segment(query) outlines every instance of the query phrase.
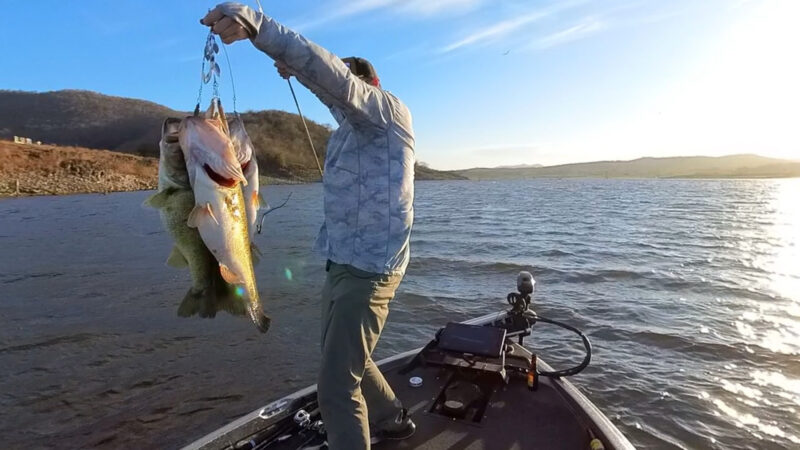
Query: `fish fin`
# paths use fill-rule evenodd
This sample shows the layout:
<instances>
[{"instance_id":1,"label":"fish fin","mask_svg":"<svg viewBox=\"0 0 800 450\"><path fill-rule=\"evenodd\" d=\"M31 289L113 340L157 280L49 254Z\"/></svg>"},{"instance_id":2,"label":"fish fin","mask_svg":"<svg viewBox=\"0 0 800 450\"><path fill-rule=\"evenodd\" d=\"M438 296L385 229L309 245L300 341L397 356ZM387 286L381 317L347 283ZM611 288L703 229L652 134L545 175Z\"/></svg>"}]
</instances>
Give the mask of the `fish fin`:
<instances>
[{"instance_id":1,"label":"fish fin","mask_svg":"<svg viewBox=\"0 0 800 450\"><path fill-rule=\"evenodd\" d=\"M267 208L268 208L268 204L262 195L258 192L253 191L253 201L255 204L256 209Z\"/></svg>"},{"instance_id":2,"label":"fish fin","mask_svg":"<svg viewBox=\"0 0 800 450\"><path fill-rule=\"evenodd\" d=\"M213 212L212 205L209 203L206 204L206 209L209 215L219 227L220 224Z\"/></svg>"},{"instance_id":3,"label":"fish fin","mask_svg":"<svg viewBox=\"0 0 800 450\"><path fill-rule=\"evenodd\" d=\"M180 250L175 246L172 250L167 260L167 265L177 268L183 268L189 265L187 260Z\"/></svg>"},{"instance_id":4,"label":"fish fin","mask_svg":"<svg viewBox=\"0 0 800 450\"><path fill-rule=\"evenodd\" d=\"M260 250L255 244L251 243L251 257L253 264L253 265L257 265L260 261L262 256L263 256L262 252Z\"/></svg>"},{"instance_id":5,"label":"fish fin","mask_svg":"<svg viewBox=\"0 0 800 450\"><path fill-rule=\"evenodd\" d=\"M189 214L187 218L187 226L191 228L197 228L199 221L200 217L205 209L197 205L196 205Z\"/></svg>"},{"instance_id":6,"label":"fish fin","mask_svg":"<svg viewBox=\"0 0 800 450\"><path fill-rule=\"evenodd\" d=\"M187 225L191 228L197 228L200 220L204 215L208 215L217 225L221 225L217 219L214 214L210 202L203 206L197 204L190 213L187 219Z\"/></svg>"},{"instance_id":7,"label":"fish fin","mask_svg":"<svg viewBox=\"0 0 800 450\"><path fill-rule=\"evenodd\" d=\"M172 187L168 187L162 191L157 192L149 197L143 202L143 206L150 207L157 209L160 209L166 206L167 201L169 197L177 191L177 189Z\"/></svg>"},{"instance_id":8,"label":"fish fin","mask_svg":"<svg viewBox=\"0 0 800 450\"><path fill-rule=\"evenodd\" d=\"M220 263L219 265L220 269L220 273L222 277L227 283L234 284L240 284L245 283L243 279L224 264Z\"/></svg>"}]
</instances>

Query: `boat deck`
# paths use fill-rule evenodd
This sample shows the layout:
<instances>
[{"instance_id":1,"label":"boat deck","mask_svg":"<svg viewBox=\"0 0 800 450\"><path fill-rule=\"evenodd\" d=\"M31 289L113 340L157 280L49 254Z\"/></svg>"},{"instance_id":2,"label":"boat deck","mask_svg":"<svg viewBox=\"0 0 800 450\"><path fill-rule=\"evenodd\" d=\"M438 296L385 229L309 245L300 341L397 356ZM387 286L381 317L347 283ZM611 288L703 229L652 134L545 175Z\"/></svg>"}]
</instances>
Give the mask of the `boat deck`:
<instances>
[{"instance_id":1,"label":"boat deck","mask_svg":"<svg viewBox=\"0 0 800 450\"><path fill-rule=\"evenodd\" d=\"M443 346L438 338L424 348L391 357L377 364L416 424L416 434L402 441L386 441L373 445L376 450L404 449L456 450L591 449L593 439L598 439L608 450L631 450L635 449L621 432L569 380L540 377L537 390L528 390L525 375L533 359L529 351L506 335L504 352L460 352ZM304 450L324 449L325 436L316 431L321 418L316 400L316 386L311 386L273 402L188 445L185 450L281 449ZM468 325L513 326L517 317L502 313L484 316L464 323ZM295 423L295 413L301 409L311 414L311 421L301 426ZM540 372L552 372L552 368L539 359L537 365ZM411 382L412 377L422 378L422 384L414 387ZM495 341L483 339L482 343Z\"/></svg>"},{"instance_id":2,"label":"boat deck","mask_svg":"<svg viewBox=\"0 0 800 450\"><path fill-rule=\"evenodd\" d=\"M447 380L447 374L437 378L441 369L434 367L416 369L404 375L394 372L385 375L398 396L409 410L418 429L412 437L403 441L388 441L375 445L376 449L407 449L418 448L434 450L457 449L479 450L484 449L588 449L590 440L587 429L580 424L564 399L549 379L541 378L538 390L529 391L523 379L512 378L508 385L495 391L480 422L474 423L451 419L428 411ZM411 376L423 377L423 387L411 388L408 381ZM520 397L529 397L529 401L520 401Z\"/></svg>"},{"instance_id":3,"label":"boat deck","mask_svg":"<svg viewBox=\"0 0 800 450\"><path fill-rule=\"evenodd\" d=\"M408 360L403 360L381 367L385 377L407 409L417 428L413 437L400 441L384 441L373 446L376 450L391 449L467 450L578 449L589 449L591 438L588 427L580 423L581 414L571 409L570 402L562 395L563 389L553 384L558 382L541 376L537 391L529 390L524 379L519 376L511 376L508 384L496 383L488 402L475 416L478 421L468 419L454 419L433 411L438 397L451 380L459 377L451 368L429 365L419 365L407 370ZM279 444L266 447L283 449L314 448L322 442L322 438L316 438L310 433L302 433ZM410 377L420 377L424 381L421 387L411 387L409 381ZM524 366L525 361L509 359L507 365Z\"/></svg>"}]
</instances>

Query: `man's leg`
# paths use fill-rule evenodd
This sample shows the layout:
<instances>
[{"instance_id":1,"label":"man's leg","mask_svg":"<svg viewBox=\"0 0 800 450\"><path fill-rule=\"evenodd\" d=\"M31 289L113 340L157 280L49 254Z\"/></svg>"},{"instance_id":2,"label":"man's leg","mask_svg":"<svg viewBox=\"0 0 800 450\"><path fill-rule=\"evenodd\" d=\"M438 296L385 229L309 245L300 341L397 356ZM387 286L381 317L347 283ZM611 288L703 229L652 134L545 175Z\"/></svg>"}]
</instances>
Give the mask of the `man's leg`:
<instances>
[{"instance_id":1,"label":"man's leg","mask_svg":"<svg viewBox=\"0 0 800 450\"><path fill-rule=\"evenodd\" d=\"M323 293L322 308L322 361L318 383L318 399L328 435L328 443L333 450L353 450L368 449L370 440L367 407L362 389L362 380L367 380L364 386L371 407L381 414L389 415L400 408L393 393L372 363L373 370L365 376L370 356L378 340L388 314L388 306L402 277L371 274L348 266L332 264L328 273ZM372 416L379 420L384 417Z\"/></svg>"},{"instance_id":2,"label":"man's leg","mask_svg":"<svg viewBox=\"0 0 800 450\"><path fill-rule=\"evenodd\" d=\"M370 423L378 428L391 427L402 411L402 405L390 386L386 381L382 374L371 358L367 362L361 384L362 393L365 399L368 409Z\"/></svg>"}]
</instances>

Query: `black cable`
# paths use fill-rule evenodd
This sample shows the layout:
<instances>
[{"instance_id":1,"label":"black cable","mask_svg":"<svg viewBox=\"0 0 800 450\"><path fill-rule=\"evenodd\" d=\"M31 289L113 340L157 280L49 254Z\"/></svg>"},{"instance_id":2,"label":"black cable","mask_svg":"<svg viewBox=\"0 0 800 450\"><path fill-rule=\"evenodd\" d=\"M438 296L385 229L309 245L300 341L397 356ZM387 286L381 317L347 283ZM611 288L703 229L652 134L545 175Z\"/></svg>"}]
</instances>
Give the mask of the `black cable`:
<instances>
[{"instance_id":1,"label":"black cable","mask_svg":"<svg viewBox=\"0 0 800 450\"><path fill-rule=\"evenodd\" d=\"M561 322L535 315L534 313L530 312L530 316L526 313L526 318L533 321L549 323L571 331L579 335L583 342L586 352L583 361L578 365L571 368L560 370L539 372L539 375L549 377L556 378L575 375L581 372L590 364L592 353L591 344L588 339L579 329Z\"/></svg>"}]
</instances>

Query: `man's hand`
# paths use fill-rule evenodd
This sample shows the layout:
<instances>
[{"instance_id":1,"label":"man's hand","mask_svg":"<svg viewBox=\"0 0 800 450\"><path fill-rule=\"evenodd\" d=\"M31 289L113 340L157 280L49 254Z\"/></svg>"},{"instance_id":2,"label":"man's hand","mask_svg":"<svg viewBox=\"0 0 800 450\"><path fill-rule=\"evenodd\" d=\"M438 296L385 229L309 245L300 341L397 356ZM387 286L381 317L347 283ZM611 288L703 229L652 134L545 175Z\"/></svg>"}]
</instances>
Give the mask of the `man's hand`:
<instances>
[{"instance_id":1,"label":"man's hand","mask_svg":"<svg viewBox=\"0 0 800 450\"><path fill-rule=\"evenodd\" d=\"M274 64L278 71L278 74L283 78L288 80L292 75L288 66L282 62L276 61Z\"/></svg>"},{"instance_id":2,"label":"man's hand","mask_svg":"<svg viewBox=\"0 0 800 450\"><path fill-rule=\"evenodd\" d=\"M238 22L232 18L224 15L219 6L207 14L201 21L201 24L211 27L213 33L219 35L223 43L230 44L236 41L250 38L251 37L245 28Z\"/></svg>"}]
</instances>

